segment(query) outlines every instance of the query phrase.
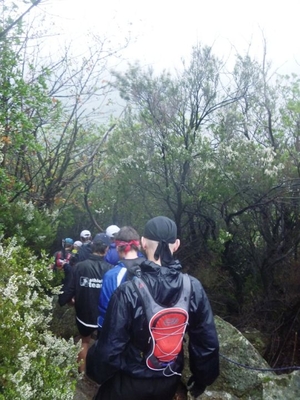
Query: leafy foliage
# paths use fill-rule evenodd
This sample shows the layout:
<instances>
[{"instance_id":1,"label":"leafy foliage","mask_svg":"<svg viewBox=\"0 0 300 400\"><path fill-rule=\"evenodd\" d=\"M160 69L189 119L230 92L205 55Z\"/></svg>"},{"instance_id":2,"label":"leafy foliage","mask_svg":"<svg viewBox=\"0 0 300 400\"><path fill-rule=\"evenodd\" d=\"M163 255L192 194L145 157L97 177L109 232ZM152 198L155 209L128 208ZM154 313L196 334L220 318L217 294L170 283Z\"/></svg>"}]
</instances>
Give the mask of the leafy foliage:
<instances>
[{"instance_id":1,"label":"leafy foliage","mask_svg":"<svg viewBox=\"0 0 300 400\"><path fill-rule=\"evenodd\" d=\"M32 202L27 203L21 200L14 203L8 203L2 207L0 220L5 237L11 237L15 236L18 237L19 242L22 242L24 246L30 248L38 254L39 254L41 249L45 249L49 250L49 244L55 239L56 233L56 227L58 222L57 217L57 212L50 213L46 208L37 209Z\"/></svg>"},{"instance_id":2,"label":"leafy foliage","mask_svg":"<svg viewBox=\"0 0 300 400\"><path fill-rule=\"evenodd\" d=\"M79 347L74 345L72 340L68 341L54 336L49 329L52 313L52 303L51 288L52 272L47 267L48 260L44 257L38 260L34 255L23 247L17 244L15 238L0 245L0 268L1 276L0 287L1 291L0 302L1 333L0 340L0 356L1 360L0 373L0 399L6 400L13 399L73 399L77 373L76 357Z\"/></svg>"}]
</instances>

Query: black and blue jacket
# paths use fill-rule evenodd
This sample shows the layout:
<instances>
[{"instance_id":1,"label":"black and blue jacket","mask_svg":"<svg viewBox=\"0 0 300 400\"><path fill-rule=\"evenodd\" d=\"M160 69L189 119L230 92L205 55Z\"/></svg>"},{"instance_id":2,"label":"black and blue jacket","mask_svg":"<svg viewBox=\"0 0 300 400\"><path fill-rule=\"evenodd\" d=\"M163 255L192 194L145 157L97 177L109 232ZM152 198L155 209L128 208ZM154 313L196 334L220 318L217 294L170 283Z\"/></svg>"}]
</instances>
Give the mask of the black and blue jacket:
<instances>
[{"instance_id":1,"label":"black and blue jacket","mask_svg":"<svg viewBox=\"0 0 300 400\"><path fill-rule=\"evenodd\" d=\"M105 316L108 306L110 299L112 295L119 285L129 279L131 278L126 275L134 275L136 268L139 268L139 265L146 259L143 257L139 257L135 259L125 259L121 261L111 269L105 273L102 286L100 293L98 305L99 316L98 319L98 328L102 327Z\"/></svg>"}]
</instances>

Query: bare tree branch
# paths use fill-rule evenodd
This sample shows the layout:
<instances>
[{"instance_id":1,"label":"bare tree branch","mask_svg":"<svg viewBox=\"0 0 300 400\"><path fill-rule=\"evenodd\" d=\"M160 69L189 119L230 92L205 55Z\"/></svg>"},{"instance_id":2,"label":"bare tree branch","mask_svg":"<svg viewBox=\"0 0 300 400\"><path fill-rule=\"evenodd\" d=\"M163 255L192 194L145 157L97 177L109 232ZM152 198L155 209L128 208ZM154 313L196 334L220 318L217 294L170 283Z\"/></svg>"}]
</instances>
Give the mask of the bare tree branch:
<instances>
[{"instance_id":1,"label":"bare tree branch","mask_svg":"<svg viewBox=\"0 0 300 400\"><path fill-rule=\"evenodd\" d=\"M35 0L30 7L22 14L8 26L2 31L0 33L0 40L6 36L9 31L23 19L25 15L26 15L36 6L44 0Z\"/></svg>"}]
</instances>

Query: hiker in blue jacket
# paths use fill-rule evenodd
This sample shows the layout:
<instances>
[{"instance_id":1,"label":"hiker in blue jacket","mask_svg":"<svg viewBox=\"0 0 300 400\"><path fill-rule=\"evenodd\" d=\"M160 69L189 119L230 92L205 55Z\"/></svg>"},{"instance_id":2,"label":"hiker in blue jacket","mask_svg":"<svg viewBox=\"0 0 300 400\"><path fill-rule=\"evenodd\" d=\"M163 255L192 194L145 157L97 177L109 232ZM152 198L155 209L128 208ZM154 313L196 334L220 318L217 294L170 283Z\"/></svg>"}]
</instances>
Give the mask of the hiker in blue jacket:
<instances>
[{"instance_id":1,"label":"hiker in blue jacket","mask_svg":"<svg viewBox=\"0 0 300 400\"><path fill-rule=\"evenodd\" d=\"M114 239L120 260L115 267L105 273L99 299L98 309L99 311L98 326L100 330L102 327L109 301L113 293L120 284L124 282L129 278L127 275L135 274L136 270L145 258L139 251L140 245L140 236L134 228L130 226L123 226L116 235Z\"/></svg>"},{"instance_id":2,"label":"hiker in blue jacket","mask_svg":"<svg viewBox=\"0 0 300 400\"><path fill-rule=\"evenodd\" d=\"M111 225L109 226L108 226L105 232L108 237L110 238L111 242L107 253L105 258L108 263L114 266L118 263L119 259L119 255L117 249L116 250L115 235L119 232L120 228L116 225Z\"/></svg>"},{"instance_id":3,"label":"hiker in blue jacket","mask_svg":"<svg viewBox=\"0 0 300 400\"><path fill-rule=\"evenodd\" d=\"M146 356L151 348L149 325L145 313L142 300L134 286L134 278L120 285L115 291L111 297L101 332L100 338L88 353L86 374L100 385L95 400L130 400L134 399L143 400L172 400L179 382L184 363L183 348L172 366L173 375L166 376L164 370L154 370L149 368L146 363ZM181 242L177 238L177 228L175 222L166 217L160 216L149 220L145 227L144 235L141 239L141 245L148 259L141 263L141 279L147 286L154 301L163 306L169 307L176 303L181 295L183 284L183 276L180 271L181 265L173 259L173 254L178 248ZM189 321L187 332L189 336L189 357L191 376L189 386L192 396L196 397L203 393L206 387L212 384L219 375L219 344L213 316L209 301L201 284L196 278L189 276L191 285L190 302L188 309Z\"/></svg>"}]
</instances>

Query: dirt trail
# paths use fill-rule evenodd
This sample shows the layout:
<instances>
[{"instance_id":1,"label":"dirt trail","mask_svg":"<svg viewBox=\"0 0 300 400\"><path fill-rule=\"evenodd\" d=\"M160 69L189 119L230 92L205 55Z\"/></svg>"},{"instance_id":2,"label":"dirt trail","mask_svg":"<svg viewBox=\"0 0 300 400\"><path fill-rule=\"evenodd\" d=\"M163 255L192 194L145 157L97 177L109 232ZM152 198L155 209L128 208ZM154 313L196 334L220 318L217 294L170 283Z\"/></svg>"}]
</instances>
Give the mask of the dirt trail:
<instances>
[{"instance_id":1,"label":"dirt trail","mask_svg":"<svg viewBox=\"0 0 300 400\"><path fill-rule=\"evenodd\" d=\"M88 378L83 377L83 378L79 380L73 400L92 400L96 393L97 393L98 385L87 379Z\"/></svg>"},{"instance_id":2,"label":"dirt trail","mask_svg":"<svg viewBox=\"0 0 300 400\"><path fill-rule=\"evenodd\" d=\"M78 383L75 395L73 400L92 400L96 393L97 393L98 385L95 383L86 378L82 378ZM187 398L187 394L185 385L179 384L178 388L173 400L186 400Z\"/></svg>"}]
</instances>

